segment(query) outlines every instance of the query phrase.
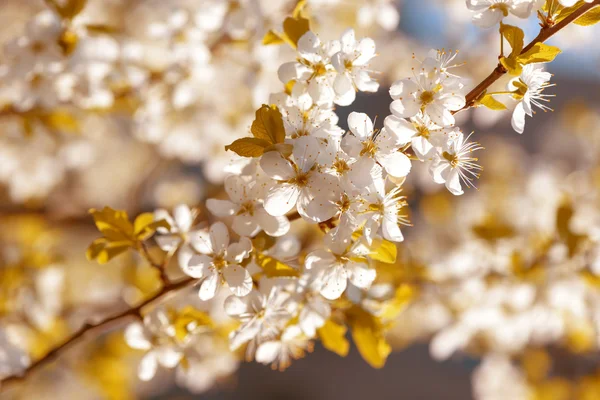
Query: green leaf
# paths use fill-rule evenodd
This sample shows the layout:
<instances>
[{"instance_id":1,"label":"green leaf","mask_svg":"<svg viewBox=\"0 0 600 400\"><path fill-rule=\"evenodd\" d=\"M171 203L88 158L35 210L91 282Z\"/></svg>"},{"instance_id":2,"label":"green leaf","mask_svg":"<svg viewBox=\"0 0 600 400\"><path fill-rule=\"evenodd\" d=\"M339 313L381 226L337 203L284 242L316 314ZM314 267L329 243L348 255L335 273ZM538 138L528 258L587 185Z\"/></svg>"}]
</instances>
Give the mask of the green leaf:
<instances>
[{"instance_id":1,"label":"green leaf","mask_svg":"<svg viewBox=\"0 0 600 400\"><path fill-rule=\"evenodd\" d=\"M552 46L542 43L536 43L533 47L526 52L520 55L517 60L524 65L532 63L542 63L549 62L553 61L556 57L561 51L558 47Z\"/></svg>"},{"instance_id":2,"label":"green leaf","mask_svg":"<svg viewBox=\"0 0 600 400\"><path fill-rule=\"evenodd\" d=\"M485 94L484 96L480 98L477 102L482 105L492 110L498 111L502 110L506 110L507 108L504 104L497 100L490 94Z\"/></svg>"},{"instance_id":3,"label":"green leaf","mask_svg":"<svg viewBox=\"0 0 600 400\"><path fill-rule=\"evenodd\" d=\"M596 6L582 15L581 17L574 21L575 24L583 26L590 26L600 22L600 6Z\"/></svg>"},{"instance_id":4,"label":"green leaf","mask_svg":"<svg viewBox=\"0 0 600 400\"><path fill-rule=\"evenodd\" d=\"M382 368L385 364L387 358L391 351L391 347L385 339L383 325L379 319L360 307L355 305L346 311L354 342L364 360L375 368Z\"/></svg>"},{"instance_id":5,"label":"green leaf","mask_svg":"<svg viewBox=\"0 0 600 400\"><path fill-rule=\"evenodd\" d=\"M346 326L338 324L328 319L323 326L317 330L317 332L322 343L325 348L343 357L347 356L349 349L349 342L345 336L347 330Z\"/></svg>"},{"instance_id":6,"label":"green leaf","mask_svg":"<svg viewBox=\"0 0 600 400\"><path fill-rule=\"evenodd\" d=\"M518 61L516 58L511 58L501 57L499 61L511 75L517 76L521 74L522 70L522 66Z\"/></svg>"},{"instance_id":7,"label":"green leaf","mask_svg":"<svg viewBox=\"0 0 600 400\"><path fill-rule=\"evenodd\" d=\"M270 106L266 105L262 105L262 107L257 110L255 114L255 119L251 126L251 132L255 138L264 140L271 144L283 143L285 138L285 132L282 115L281 113L275 105Z\"/></svg>"},{"instance_id":8,"label":"green leaf","mask_svg":"<svg viewBox=\"0 0 600 400\"><path fill-rule=\"evenodd\" d=\"M395 244L389 241L382 239L377 239L373 241L369 255L371 259L390 264L395 263L397 255L397 248Z\"/></svg>"},{"instance_id":9,"label":"green leaf","mask_svg":"<svg viewBox=\"0 0 600 400\"><path fill-rule=\"evenodd\" d=\"M265 149L271 146L269 142L265 140L256 138L245 137L245 138L238 139L229 145L225 146L226 151L230 150L241 156L246 157L260 157L264 153Z\"/></svg>"}]
</instances>

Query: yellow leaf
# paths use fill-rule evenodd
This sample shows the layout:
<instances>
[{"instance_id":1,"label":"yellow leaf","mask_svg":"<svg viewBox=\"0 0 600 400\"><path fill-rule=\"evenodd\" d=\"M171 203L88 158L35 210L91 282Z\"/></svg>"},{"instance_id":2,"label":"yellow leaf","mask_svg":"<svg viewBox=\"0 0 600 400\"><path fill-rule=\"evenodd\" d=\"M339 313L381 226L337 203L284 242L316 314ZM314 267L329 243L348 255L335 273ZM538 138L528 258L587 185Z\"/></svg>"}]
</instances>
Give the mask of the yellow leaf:
<instances>
[{"instance_id":1,"label":"yellow leaf","mask_svg":"<svg viewBox=\"0 0 600 400\"><path fill-rule=\"evenodd\" d=\"M345 336L347 330L346 326L338 324L328 319L323 326L317 330L317 332L322 343L325 348L343 357L347 356L349 349L349 342Z\"/></svg>"},{"instance_id":2,"label":"yellow leaf","mask_svg":"<svg viewBox=\"0 0 600 400\"><path fill-rule=\"evenodd\" d=\"M254 137L254 138L261 139L271 144L283 143L285 138L285 132L282 115L281 113L275 105L270 106L266 105L262 105L262 107L257 110L255 114L255 119L251 126L251 131Z\"/></svg>"},{"instance_id":3,"label":"yellow leaf","mask_svg":"<svg viewBox=\"0 0 600 400\"><path fill-rule=\"evenodd\" d=\"M269 142L265 140L256 138L245 137L245 138L238 139L229 145L225 146L226 151L230 150L241 156L246 157L260 157L263 153L267 147L272 146Z\"/></svg>"},{"instance_id":4,"label":"yellow leaf","mask_svg":"<svg viewBox=\"0 0 600 400\"><path fill-rule=\"evenodd\" d=\"M517 59L520 63L524 65L532 63L541 63L553 61L556 57L561 51L558 47L552 46L542 43L536 43L531 49L524 53L520 55Z\"/></svg>"},{"instance_id":5,"label":"yellow leaf","mask_svg":"<svg viewBox=\"0 0 600 400\"><path fill-rule=\"evenodd\" d=\"M283 26L284 32L290 44L295 48L297 47L298 40L310 29L309 20L305 18L301 17L293 18L295 17L289 17L284 20Z\"/></svg>"},{"instance_id":6,"label":"yellow leaf","mask_svg":"<svg viewBox=\"0 0 600 400\"><path fill-rule=\"evenodd\" d=\"M301 17L304 9L307 3L307 0L299 0L296 4L296 5L292 13L292 16L295 18Z\"/></svg>"},{"instance_id":7,"label":"yellow leaf","mask_svg":"<svg viewBox=\"0 0 600 400\"><path fill-rule=\"evenodd\" d=\"M375 368L382 368L385 364L387 358L391 351L391 347L387 342L384 335L383 325L379 319L358 306L355 305L346 311L349 325L351 329L353 339L361 355L365 361Z\"/></svg>"},{"instance_id":8,"label":"yellow leaf","mask_svg":"<svg viewBox=\"0 0 600 400\"><path fill-rule=\"evenodd\" d=\"M382 239L377 239L373 241L369 255L371 259L390 264L395 263L397 255L397 248L395 244L389 241Z\"/></svg>"},{"instance_id":9,"label":"yellow leaf","mask_svg":"<svg viewBox=\"0 0 600 400\"><path fill-rule=\"evenodd\" d=\"M514 58L520 54L523 48L524 44L524 32L519 28L515 26L505 24L501 24L500 28L500 32L510 45L512 50L508 58Z\"/></svg>"},{"instance_id":10,"label":"yellow leaf","mask_svg":"<svg viewBox=\"0 0 600 400\"><path fill-rule=\"evenodd\" d=\"M87 259L91 261L94 260L101 264L105 264L112 259L126 251L131 247L131 243L127 242L112 242L104 238L100 238L93 241L87 249L86 254Z\"/></svg>"},{"instance_id":11,"label":"yellow leaf","mask_svg":"<svg viewBox=\"0 0 600 400\"><path fill-rule=\"evenodd\" d=\"M590 26L600 22L600 6L596 6L582 15L581 17L574 21L575 24L583 26Z\"/></svg>"},{"instance_id":12,"label":"yellow leaf","mask_svg":"<svg viewBox=\"0 0 600 400\"><path fill-rule=\"evenodd\" d=\"M49 114L44 115L40 117L41 121L49 128L53 130L70 133L79 133L79 124L77 120L70 114L63 110L56 110Z\"/></svg>"},{"instance_id":13,"label":"yellow leaf","mask_svg":"<svg viewBox=\"0 0 600 400\"><path fill-rule=\"evenodd\" d=\"M281 44L285 42L285 40L272 30L269 30L265 35L263 38L262 43L264 45L276 45Z\"/></svg>"},{"instance_id":14,"label":"yellow leaf","mask_svg":"<svg viewBox=\"0 0 600 400\"><path fill-rule=\"evenodd\" d=\"M265 275L270 278L277 277L295 277L299 276L299 271L284 263L272 257L262 254L257 254L256 259L257 264L262 268Z\"/></svg>"},{"instance_id":15,"label":"yellow leaf","mask_svg":"<svg viewBox=\"0 0 600 400\"><path fill-rule=\"evenodd\" d=\"M398 315L414 297L417 291L410 285L406 284L403 284L396 289L394 296L390 301L386 302L380 315L380 319L389 320L395 319Z\"/></svg>"},{"instance_id":16,"label":"yellow leaf","mask_svg":"<svg viewBox=\"0 0 600 400\"><path fill-rule=\"evenodd\" d=\"M168 230L170 229L170 225L165 219L155 221L153 213L144 213L137 216L134 222L134 235L137 240L143 241L151 237L155 233L157 228L162 227Z\"/></svg>"},{"instance_id":17,"label":"yellow leaf","mask_svg":"<svg viewBox=\"0 0 600 400\"><path fill-rule=\"evenodd\" d=\"M506 110L507 108L504 104L497 100L490 94L485 94L483 97L478 100L478 103L492 110L500 111L501 110Z\"/></svg>"},{"instance_id":18,"label":"yellow leaf","mask_svg":"<svg viewBox=\"0 0 600 400\"><path fill-rule=\"evenodd\" d=\"M78 15L86 6L87 0L62 0L64 1L56 0L46 0L58 13L62 17L67 19L71 19Z\"/></svg>"},{"instance_id":19,"label":"yellow leaf","mask_svg":"<svg viewBox=\"0 0 600 400\"><path fill-rule=\"evenodd\" d=\"M109 241L117 241L134 240L134 228L129 220L126 211L116 210L106 206L103 210L99 210L91 209L90 211L97 227Z\"/></svg>"},{"instance_id":20,"label":"yellow leaf","mask_svg":"<svg viewBox=\"0 0 600 400\"><path fill-rule=\"evenodd\" d=\"M501 57L500 62L506 69L511 75L517 76L521 74L522 70L522 66L518 61L516 58L512 58Z\"/></svg>"}]
</instances>

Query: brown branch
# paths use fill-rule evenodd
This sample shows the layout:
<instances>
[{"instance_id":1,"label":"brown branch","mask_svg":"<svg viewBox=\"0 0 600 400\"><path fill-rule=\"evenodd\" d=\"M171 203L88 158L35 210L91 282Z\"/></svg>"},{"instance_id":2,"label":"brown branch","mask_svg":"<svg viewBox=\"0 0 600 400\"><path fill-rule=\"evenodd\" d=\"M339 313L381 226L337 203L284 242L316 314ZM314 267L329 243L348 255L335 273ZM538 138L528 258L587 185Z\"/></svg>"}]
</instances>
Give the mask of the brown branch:
<instances>
[{"instance_id":1,"label":"brown branch","mask_svg":"<svg viewBox=\"0 0 600 400\"><path fill-rule=\"evenodd\" d=\"M149 264L159 272L161 281L162 281L163 285L167 286L171 283L166 272L166 268L171 257L172 253L168 254L162 263L158 263L154 261L145 242L141 241L138 249L141 254L146 260Z\"/></svg>"},{"instance_id":2,"label":"brown branch","mask_svg":"<svg viewBox=\"0 0 600 400\"><path fill-rule=\"evenodd\" d=\"M543 43L559 31L574 21L593 8L600 5L600 0L596 0L590 3L586 3L580 7L575 11L553 26L543 26L536 38L523 48L521 55L525 53L538 43ZM508 71L499 63L491 74L487 77L466 95L466 105L460 110L453 112L454 114L467 109L473 106L475 102L484 92L488 88Z\"/></svg>"},{"instance_id":3,"label":"brown branch","mask_svg":"<svg viewBox=\"0 0 600 400\"><path fill-rule=\"evenodd\" d=\"M86 323L68 338L59 345L34 362L19 374L12 375L0 380L0 387L4 389L6 384L17 382L24 380L33 373L45 365L50 363L88 334L96 331L105 332L115 323L120 323L130 317L141 319L143 316L142 309L155 301L172 292L185 287L197 281L195 278L187 278L176 282L165 285L162 289L152 296L136 306L104 319L96 323Z\"/></svg>"}]
</instances>

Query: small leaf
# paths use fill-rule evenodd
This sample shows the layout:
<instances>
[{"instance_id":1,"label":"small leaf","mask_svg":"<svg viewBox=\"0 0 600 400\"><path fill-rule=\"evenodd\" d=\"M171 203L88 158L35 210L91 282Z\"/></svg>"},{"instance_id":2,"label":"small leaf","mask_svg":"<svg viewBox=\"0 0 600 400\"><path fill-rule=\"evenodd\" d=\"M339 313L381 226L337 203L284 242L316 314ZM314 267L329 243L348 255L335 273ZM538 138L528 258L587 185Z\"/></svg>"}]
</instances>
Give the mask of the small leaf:
<instances>
[{"instance_id":1,"label":"small leaf","mask_svg":"<svg viewBox=\"0 0 600 400\"><path fill-rule=\"evenodd\" d=\"M282 115L278 108L274 105L270 106L266 105L262 105L262 107L257 110L255 114L255 119L251 126L251 132L255 138L264 140L271 144L283 143L285 138L285 132Z\"/></svg>"},{"instance_id":2,"label":"small leaf","mask_svg":"<svg viewBox=\"0 0 600 400\"><path fill-rule=\"evenodd\" d=\"M285 40L275 32L273 30L269 30L265 35L263 38L262 43L264 45L276 45L281 44L285 42Z\"/></svg>"},{"instance_id":3,"label":"small leaf","mask_svg":"<svg viewBox=\"0 0 600 400\"><path fill-rule=\"evenodd\" d=\"M391 347L387 342L384 335L383 325L379 319L363 309L356 305L345 311L347 312L348 322L351 328L353 340L364 360L375 368L383 368L387 358L391 351Z\"/></svg>"},{"instance_id":4,"label":"small leaf","mask_svg":"<svg viewBox=\"0 0 600 400\"><path fill-rule=\"evenodd\" d=\"M581 17L574 21L575 24L583 26L590 26L600 22L600 6L596 6L582 15Z\"/></svg>"},{"instance_id":5,"label":"small leaf","mask_svg":"<svg viewBox=\"0 0 600 400\"><path fill-rule=\"evenodd\" d=\"M102 210L91 209L90 212L92 215L96 225L100 232L103 233L106 238L113 241L126 240L134 240L134 228L129 220L126 211L115 210L109 207L106 207Z\"/></svg>"},{"instance_id":6,"label":"small leaf","mask_svg":"<svg viewBox=\"0 0 600 400\"><path fill-rule=\"evenodd\" d=\"M500 62L506 69L511 75L517 76L521 74L522 70L522 66L518 61L516 58L512 58L501 57Z\"/></svg>"},{"instance_id":7,"label":"small leaf","mask_svg":"<svg viewBox=\"0 0 600 400\"><path fill-rule=\"evenodd\" d=\"M549 62L553 61L556 57L561 51L558 47L552 46L542 43L536 43L531 49L519 56L517 60L524 65L532 63L540 63Z\"/></svg>"},{"instance_id":8,"label":"small leaf","mask_svg":"<svg viewBox=\"0 0 600 400\"><path fill-rule=\"evenodd\" d=\"M264 153L265 149L271 146L271 144L265 140L256 138L245 137L245 138L238 139L229 145L225 146L225 150L228 151L230 150L243 157L260 157Z\"/></svg>"},{"instance_id":9,"label":"small leaf","mask_svg":"<svg viewBox=\"0 0 600 400\"><path fill-rule=\"evenodd\" d=\"M299 277L299 271L284 263L272 257L262 254L257 254L256 259L257 264L262 268L265 275L270 278L277 277Z\"/></svg>"},{"instance_id":10,"label":"small leaf","mask_svg":"<svg viewBox=\"0 0 600 400\"><path fill-rule=\"evenodd\" d=\"M126 242L113 242L109 241L105 238L98 238L89 246L86 252L86 257L89 261L96 260L98 263L103 264L107 263L107 262L126 251L131 247L130 243Z\"/></svg>"},{"instance_id":11,"label":"small leaf","mask_svg":"<svg viewBox=\"0 0 600 400\"><path fill-rule=\"evenodd\" d=\"M381 314L379 314L380 318L387 320L392 320L396 318L399 314L414 297L417 291L410 285L406 284L402 284L401 286L397 288L392 299L385 303L383 308Z\"/></svg>"},{"instance_id":12,"label":"small leaf","mask_svg":"<svg viewBox=\"0 0 600 400\"><path fill-rule=\"evenodd\" d=\"M318 334L323 346L327 349L343 357L347 356L349 349L349 342L345 336L347 330L346 326L338 324L328 319L323 326L317 330Z\"/></svg>"},{"instance_id":13,"label":"small leaf","mask_svg":"<svg viewBox=\"0 0 600 400\"><path fill-rule=\"evenodd\" d=\"M371 259L390 264L395 263L397 255L397 249L396 245L392 242L382 239L377 239L373 241L369 255Z\"/></svg>"},{"instance_id":14,"label":"small leaf","mask_svg":"<svg viewBox=\"0 0 600 400\"><path fill-rule=\"evenodd\" d=\"M524 44L524 32L519 28L515 26L505 24L501 24L500 28L500 32L510 45L512 50L508 58L514 58L520 54L523 48Z\"/></svg>"},{"instance_id":15,"label":"small leaf","mask_svg":"<svg viewBox=\"0 0 600 400\"><path fill-rule=\"evenodd\" d=\"M284 32L288 40L288 41L295 49L299 40L304 34L310 30L309 20L305 18L301 17L293 18L295 17L289 17L284 20L283 26Z\"/></svg>"},{"instance_id":16,"label":"small leaf","mask_svg":"<svg viewBox=\"0 0 600 400\"><path fill-rule=\"evenodd\" d=\"M504 104L497 100L490 94L485 94L482 98L478 100L478 103L492 110L498 111L502 110L506 110L507 108Z\"/></svg>"},{"instance_id":17,"label":"small leaf","mask_svg":"<svg viewBox=\"0 0 600 400\"><path fill-rule=\"evenodd\" d=\"M170 229L170 225L165 219L155 221L153 213L144 213L139 215L136 218L134 222L134 235L138 241L142 241L146 240L152 236L156 231L157 228L162 227L168 230Z\"/></svg>"}]
</instances>

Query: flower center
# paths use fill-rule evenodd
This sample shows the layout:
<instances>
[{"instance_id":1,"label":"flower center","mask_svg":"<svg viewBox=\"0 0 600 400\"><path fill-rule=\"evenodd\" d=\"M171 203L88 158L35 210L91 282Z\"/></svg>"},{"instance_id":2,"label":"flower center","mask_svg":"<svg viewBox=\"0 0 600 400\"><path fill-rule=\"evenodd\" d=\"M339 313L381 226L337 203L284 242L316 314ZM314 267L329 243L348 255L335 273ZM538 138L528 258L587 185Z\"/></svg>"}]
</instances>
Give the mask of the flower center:
<instances>
[{"instance_id":1,"label":"flower center","mask_svg":"<svg viewBox=\"0 0 600 400\"><path fill-rule=\"evenodd\" d=\"M499 10L503 13L504 17L507 17L509 13L509 9L507 4L505 3L498 3L491 5L489 9L492 10Z\"/></svg>"},{"instance_id":2,"label":"flower center","mask_svg":"<svg viewBox=\"0 0 600 400\"><path fill-rule=\"evenodd\" d=\"M420 97L419 98L422 105L425 106L433 102L435 94L433 91L423 91L420 95Z\"/></svg>"},{"instance_id":3,"label":"flower center","mask_svg":"<svg viewBox=\"0 0 600 400\"><path fill-rule=\"evenodd\" d=\"M371 157L374 156L377 151L377 147L375 143L372 139L363 142L362 146L363 146L361 151L360 154L362 156L366 155Z\"/></svg>"},{"instance_id":4,"label":"flower center","mask_svg":"<svg viewBox=\"0 0 600 400\"><path fill-rule=\"evenodd\" d=\"M350 60L345 60L344 62L344 66L346 70L352 70L353 66L352 61Z\"/></svg>"},{"instance_id":5,"label":"flower center","mask_svg":"<svg viewBox=\"0 0 600 400\"><path fill-rule=\"evenodd\" d=\"M415 127L418 133L418 136L424 137L425 139L429 139L430 135L430 131L429 130L426 126L422 125L417 125Z\"/></svg>"},{"instance_id":6,"label":"flower center","mask_svg":"<svg viewBox=\"0 0 600 400\"><path fill-rule=\"evenodd\" d=\"M307 186L309 179L309 175L301 172L302 173L298 173L298 174L295 178L291 179L289 183L294 184L300 187L304 187Z\"/></svg>"},{"instance_id":7,"label":"flower center","mask_svg":"<svg viewBox=\"0 0 600 400\"><path fill-rule=\"evenodd\" d=\"M443 155L444 159L445 159L450 163L452 167L456 167L459 161L457 156L444 151L442 155Z\"/></svg>"},{"instance_id":8,"label":"flower center","mask_svg":"<svg viewBox=\"0 0 600 400\"><path fill-rule=\"evenodd\" d=\"M238 210L237 215L248 214L253 217L255 207L253 201L248 201L242 204L241 205L239 211Z\"/></svg>"},{"instance_id":9,"label":"flower center","mask_svg":"<svg viewBox=\"0 0 600 400\"><path fill-rule=\"evenodd\" d=\"M305 129L299 129L291 135L291 138L294 139L304 136L309 136L309 132Z\"/></svg>"},{"instance_id":10,"label":"flower center","mask_svg":"<svg viewBox=\"0 0 600 400\"><path fill-rule=\"evenodd\" d=\"M326 65L320 62L320 63L315 64L313 67L314 75L316 76L320 76L325 75L327 71L326 66Z\"/></svg>"},{"instance_id":11,"label":"flower center","mask_svg":"<svg viewBox=\"0 0 600 400\"><path fill-rule=\"evenodd\" d=\"M341 212L343 213L349 210L351 205L351 203L349 198L345 193L344 195L343 193L342 198L339 202L336 203Z\"/></svg>"},{"instance_id":12,"label":"flower center","mask_svg":"<svg viewBox=\"0 0 600 400\"><path fill-rule=\"evenodd\" d=\"M225 260L223 255L222 254L218 254L213 257L213 266L217 269L221 269L227 265L227 263Z\"/></svg>"},{"instance_id":13,"label":"flower center","mask_svg":"<svg viewBox=\"0 0 600 400\"><path fill-rule=\"evenodd\" d=\"M368 211L372 212L376 212L379 213L383 211L383 207L384 208L382 203L370 203L368 207Z\"/></svg>"},{"instance_id":14,"label":"flower center","mask_svg":"<svg viewBox=\"0 0 600 400\"><path fill-rule=\"evenodd\" d=\"M333 165L333 169L335 170L338 175L342 175L346 173L346 172L350 170L350 168L345 160L337 158L336 159Z\"/></svg>"}]
</instances>

